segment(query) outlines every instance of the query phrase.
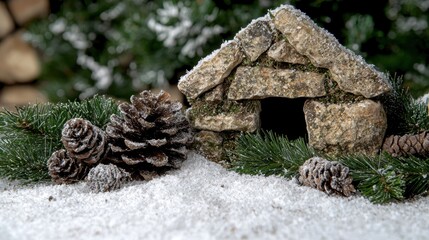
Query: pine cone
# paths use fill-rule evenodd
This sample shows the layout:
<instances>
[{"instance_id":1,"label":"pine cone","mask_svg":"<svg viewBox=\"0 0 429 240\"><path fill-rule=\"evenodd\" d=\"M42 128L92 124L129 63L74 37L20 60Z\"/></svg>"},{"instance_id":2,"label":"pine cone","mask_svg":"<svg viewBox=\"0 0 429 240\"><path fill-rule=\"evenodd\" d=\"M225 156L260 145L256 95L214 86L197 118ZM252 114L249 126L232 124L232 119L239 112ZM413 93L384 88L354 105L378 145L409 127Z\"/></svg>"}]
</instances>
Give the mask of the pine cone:
<instances>
[{"instance_id":1,"label":"pine cone","mask_svg":"<svg viewBox=\"0 0 429 240\"><path fill-rule=\"evenodd\" d=\"M165 167L169 167L178 168L186 157L187 153L187 146L191 144L193 139L189 124L182 111L182 104L171 100L169 94L163 91L157 95L153 94L149 91L144 91L137 96L131 96L131 103L122 103L119 107L121 115L112 115L109 123L106 128L110 151L109 159L125 168L133 168L138 171L146 170L150 172L160 170Z\"/></svg>"},{"instance_id":2,"label":"pine cone","mask_svg":"<svg viewBox=\"0 0 429 240\"><path fill-rule=\"evenodd\" d=\"M62 136L61 140L70 157L80 161L84 162L89 165L93 165L99 162L106 151L106 140L103 131L99 128L95 126L90 122L84 119L78 118L67 120L62 131Z\"/></svg>"},{"instance_id":3,"label":"pine cone","mask_svg":"<svg viewBox=\"0 0 429 240\"><path fill-rule=\"evenodd\" d=\"M307 160L299 169L299 182L303 185L312 187L325 192L328 194L334 194L343 195L347 197L352 195L356 191L352 183L352 178L349 174L349 168L344 166L337 162L332 162L322 158L314 157Z\"/></svg>"},{"instance_id":4,"label":"pine cone","mask_svg":"<svg viewBox=\"0 0 429 240\"><path fill-rule=\"evenodd\" d=\"M385 139L383 144L382 149L394 157L402 156L417 155L423 157L429 155L429 136L428 132L421 132L423 133L413 135L409 134L403 135L404 136L394 135L390 136Z\"/></svg>"},{"instance_id":5,"label":"pine cone","mask_svg":"<svg viewBox=\"0 0 429 240\"><path fill-rule=\"evenodd\" d=\"M58 184L67 183L72 183L76 182L85 178L89 171L90 167L85 164L74 159L69 157L65 149L61 149L53 153L49 159L47 164L48 166L49 174L54 182Z\"/></svg>"},{"instance_id":6,"label":"pine cone","mask_svg":"<svg viewBox=\"0 0 429 240\"><path fill-rule=\"evenodd\" d=\"M87 185L91 191L96 192L103 192L115 190L121 188L124 183L130 180L130 174L123 169L120 168L115 165L111 164L106 165L104 164L100 164L90 170L87 177Z\"/></svg>"}]
</instances>

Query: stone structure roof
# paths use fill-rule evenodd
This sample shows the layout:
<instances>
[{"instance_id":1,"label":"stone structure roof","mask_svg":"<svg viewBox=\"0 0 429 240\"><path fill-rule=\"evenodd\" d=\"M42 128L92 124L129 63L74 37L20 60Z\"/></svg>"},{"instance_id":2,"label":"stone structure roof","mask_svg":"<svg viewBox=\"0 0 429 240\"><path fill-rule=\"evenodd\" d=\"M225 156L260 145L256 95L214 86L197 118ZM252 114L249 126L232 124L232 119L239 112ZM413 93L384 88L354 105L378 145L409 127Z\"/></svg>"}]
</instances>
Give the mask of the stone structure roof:
<instances>
[{"instance_id":1,"label":"stone structure roof","mask_svg":"<svg viewBox=\"0 0 429 240\"><path fill-rule=\"evenodd\" d=\"M213 140L213 134L220 134L226 131L254 131L260 127L259 114L262 109L258 100L273 97L293 99L298 98L308 98L308 101L321 101L321 105L326 105L326 99L333 99L334 94L351 95L353 99L346 104L365 99L365 106L370 106L382 119L373 120L378 124L386 122L383 109L370 99L391 91L391 87L385 75L366 62L362 58L340 44L334 36L318 26L304 13L290 5L283 5L261 18L255 20L236 34L233 40L226 42L217 50L203 59L190 71L179 80L178 88L188 99L192 106L188 111L188 117L195 128L202 130L205 137L208 133ZM309 121L317 121L307 114L306 118L309 143L314 146L328 146L334 152L351 149L357 145L348 143L348 147L342 146L332 146L327 139L318 139L322 136L315 136L312 129L320 129ZM384 135L385 126L381 126L374 139L370 136L372 142L359 143L363 152L375 152ZM316 104L306 103L302 111L306 112L305 106L311 106L313 116ZM346 120L361 119L365 117L348 116ZM363 109L351 107L362 114ZM345 102L331 102L330 104L345 104ZM367 147L368 143L374 145L374 140L376 147ZM343 125L338 131L345 131ZM339 109L349 109L339 105ZM335 136L342 136L341 132ZM223 142L217 138L217 142ZM372 124L370 119L368 124Z\"/></svg>"}]
</instances>

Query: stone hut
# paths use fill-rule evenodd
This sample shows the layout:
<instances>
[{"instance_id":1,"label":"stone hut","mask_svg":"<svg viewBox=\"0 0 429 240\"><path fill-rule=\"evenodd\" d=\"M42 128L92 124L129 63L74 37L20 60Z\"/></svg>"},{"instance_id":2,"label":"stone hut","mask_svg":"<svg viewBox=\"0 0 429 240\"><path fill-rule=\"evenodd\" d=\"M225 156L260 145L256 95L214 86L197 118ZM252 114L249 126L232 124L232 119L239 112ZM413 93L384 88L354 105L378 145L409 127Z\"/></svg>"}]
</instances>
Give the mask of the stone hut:
<instances>
[{"instance_id":1,"label":"stone hut","mask_svg":"<svg viewBox=\"0 0 429 240\"><path fill-rule=\"evenodd\" d=\"M392 90L385 76L354 53L340 44L334 36L318 26L302 12L289 5L284 5L261 18L255 20L237 34L233 40L226 42L217 50L203 59L179 81L178 88L187 98L191 106L187 111L187 115L193 127L197 129L196 146L201 153L212 160L227 165L226 151L234 146L235 141L241 132L252 132L260 129L271 130L286 135L290 139L305 137L311 147L328 154L355 153L376 154L381 146L387 126L386 115L382 106L376 98Z\"/></svg>"}]
</instances>

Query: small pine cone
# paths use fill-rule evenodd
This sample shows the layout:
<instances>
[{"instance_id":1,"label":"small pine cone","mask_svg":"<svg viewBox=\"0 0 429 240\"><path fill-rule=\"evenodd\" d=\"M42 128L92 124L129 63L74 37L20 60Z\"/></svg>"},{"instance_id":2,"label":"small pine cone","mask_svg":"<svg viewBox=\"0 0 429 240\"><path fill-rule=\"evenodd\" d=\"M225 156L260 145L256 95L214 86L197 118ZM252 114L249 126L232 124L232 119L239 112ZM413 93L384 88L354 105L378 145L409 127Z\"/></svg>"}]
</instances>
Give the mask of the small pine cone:
<instances>
[{"instance_id":1,"label":"small pine cone","mask_svg":"<svg viewBox=\"0 0 429 240\"><path fill-rule=\"evenodd\" d=\"M51 156L48 161L47 165L48 165L49 174L54 182L58 184L67 183L72 183L76 182L85 178L89 171L90 167L85 164L74 159L69 157L65 149L60 149L62 150L55 151Z\"/></svg>"},{"instance_id":2,"label":"small pine cone","mask_svg":"<svg viewBox=\"0 0 429 240\"><path fill-rule=\"evenodd\" d=\"M86 179L86 183L90 190L97 193L100 192L105 192L115 190L121 188L124 183L130 180L130 174L123 169L120 168L115 165L111 164L106 165L104 164L100 164L90 170Z\"/></svg>"},{"instance_id":3,"label":"small pine cone","mask_svg":"<svg viewBox=\"0 0 429 240\"><path fill-rule=\"evenodd\" d=\"M335 194L342 195L347 197L351 195L356 192L355 188L352 184L352 178L349 174L349 168L344 166L337 162L332 161L332 162L322 158L314 157L307 160L299 169L299 173L300 175L298 181L303 185L312 187L325 192L328 194Z\"/></svg>"},{"instance_id":4,"label":"small pine cone","mask_svg":"<svg viewBox=\"0 0 429 240\"><path fill-rule=\"evenodd\" d=\"M385 139L383 144L382 149L394 157L415 155L424 157L429 155L429 132L421 132L423 133L413 135L409 134L403 135L404 136L394 135L390 136Z\"/></svg>"},{"instance_id":5,"label":"small pine cone","mask_svg":"<svg viewBox=\"0 0 429 240\"><path fill-rule=\"evenodd\" d=\"M189 123L182 111L182 104L171 100L169 94L163 91L156 95L148 91L144 91L137 96L131 96L131 103L122 103L119 107L121 115L112 115L109 123L106 128L106 134L108 138L110 152L109 159L125 168L132 168L138 171L157 171L163 168L178 168L186 157L187 153L187 148L192 142L193 138Z\"/></svg>"},{"instance_id":6,"label":"small pine cone","mask_svg":"<svg viewBox=\"0 0 429 240\"><path fill-rule=\"evenodd\" d=\"M84 119L80 118L75 118L69 120L66 122L62 131L62 136L61 140L65 148L68 152L69 156L79 161L84 162L89 165L93 165L99 162L103 156L106 151L106 139L103 131L99 128L95 126L90 122Z\"/></svg>"}]
</instances>

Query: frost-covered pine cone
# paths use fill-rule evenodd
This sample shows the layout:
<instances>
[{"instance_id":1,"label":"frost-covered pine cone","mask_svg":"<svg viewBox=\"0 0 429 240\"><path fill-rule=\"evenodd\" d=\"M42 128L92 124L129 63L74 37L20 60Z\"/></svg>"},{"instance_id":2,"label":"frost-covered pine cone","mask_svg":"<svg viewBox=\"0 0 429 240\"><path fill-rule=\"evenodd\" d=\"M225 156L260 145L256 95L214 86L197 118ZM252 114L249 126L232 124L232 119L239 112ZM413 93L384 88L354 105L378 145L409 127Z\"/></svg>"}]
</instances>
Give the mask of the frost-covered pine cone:
<instances>
[{"instance_id":1,"label":"frost-covered pine cone","mask_svg":"<svg viewBox=\"0 0 429 240\"><path fill-rule=\"evenodd\" d=\"M85 164L74 159L69 157L65 149L60 149L62 150L55 151L48 160L47 164L48 166L49 174L54 182L58 184L67 183L72 183L76 182L85 178L89 171L90 167Z\"/></svg>"},{"instance_id":2,"label":"frost-covered pine cone","mask_svg":"<svg viewBox=\"0 0 429 240\"><path fill-rule=\"evenodd\" d=\"M352 184L353 179L349 174L349 168L344 166L337 162L331 161L318 157L314 157L307 160L299 169L299 182L303 185L315 188L328 194L335 194L347 196L350 196L357 191Z\"/></svg>"},{"instance_id":3,"label":"frost-covered pine cone","mask_svg":"<svg viewBox=\"0 0 429 240\"><path fill-rule=\"evenodd\" d=\"M130 174L124 170L115 165L111 164L106 165L104 164L100 164L90 170L86 179L86 183L89 188L92 192L105 192L115 190L121 188L123 184L130 180Z\"/></svg>"},{"instance_id":4,"label":"frost-covered pine cone","mask_svg":"<svg viewBox=\"0 0 429 240\"><path fill-rule=\"evenodd\" d=\"M106 134L108 138L110 152L108 158L114 162L125 168L133 168L138 171L156 171L161 168L166 167L178 168L187 155L187 148L192 142L193 138L190 126L182 111L182 104L178 102L171 100L169 94L163 91L156 95L148 91L143 91L139 95L130 97L131 103L122 103L119 107L121 114L111 116L110 121L106 128Z\"/></svg>"},{"instance_id":5,"label":"frost-covered pine cone","mask_svg":"<svg viewBox=\"0 0 429 240\"><path fill-rule=\"evenodd\" d=\"M80 118L75 118L69 120L66 122L62 131L62 136L61 140L70 157L83 162L89 165L94 165L98 163L101 159L106 151L106 139L102 130L88 121L84 119Z\"/></svg>"},{"instance_id":6,"label":"frost-covered pine cone","mask_svg":"<svg viewBox=\"0 0 429 240\"><path fill-rule=\"evenodd\" d=\"M423 156L429 156L429 132L421 132L423 133L413 135L409 134L403 135L404 136L394 135L390 136L385 139L383 144L382 149L393 156L393 157L414 155Z\"/></svg>"}]
</instances>

